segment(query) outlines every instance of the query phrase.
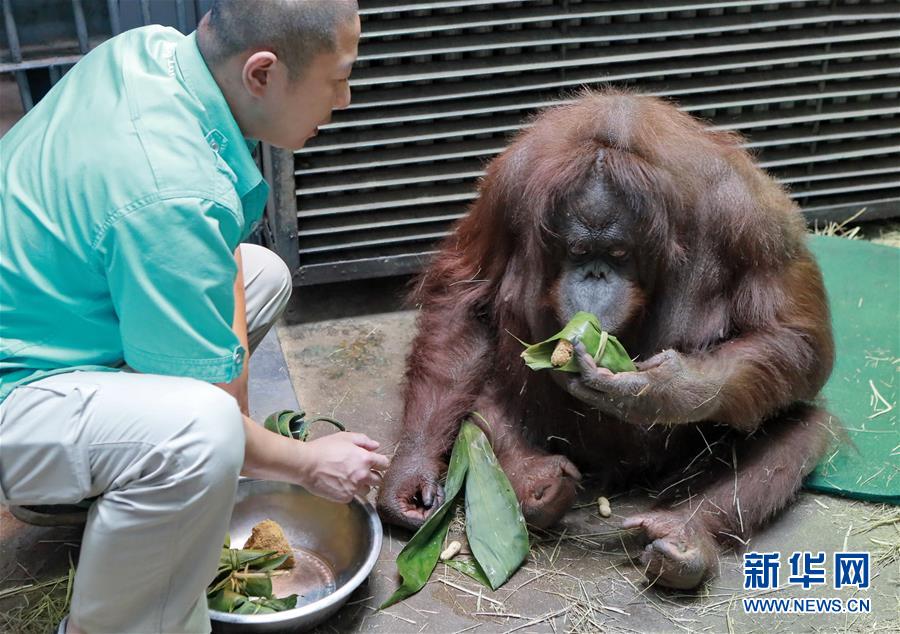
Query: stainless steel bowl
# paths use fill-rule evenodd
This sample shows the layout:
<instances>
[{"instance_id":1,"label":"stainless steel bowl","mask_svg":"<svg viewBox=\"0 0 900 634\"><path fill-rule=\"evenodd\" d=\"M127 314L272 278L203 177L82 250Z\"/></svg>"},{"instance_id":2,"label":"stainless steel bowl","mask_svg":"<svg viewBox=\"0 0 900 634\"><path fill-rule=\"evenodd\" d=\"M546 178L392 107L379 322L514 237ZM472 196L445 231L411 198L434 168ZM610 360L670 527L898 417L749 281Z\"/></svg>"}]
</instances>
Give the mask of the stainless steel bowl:
<instances>
[{"instance_id":1,"label":"stainless steel bowl","mask_svg":"<svg viewBox=\"0 0 900 634\"><path fill-rule=\"evenodd\" d=\"M294 551L296 564L289 573L273 579L274 595L279 597L294 593L299 594L296 608L273 614L253 615L239 615L210 610L213 632L293 632L312 628L336 612L370 573L378 557L382 542L382 526L375 510L368 502L358 498L348 504L339 504L315 496L299 486L276 482L242 479L239 485L230 527L232 547L241 547L249 536L253 525L269 518L280 524Z\"/></svg>"}]
</instances>

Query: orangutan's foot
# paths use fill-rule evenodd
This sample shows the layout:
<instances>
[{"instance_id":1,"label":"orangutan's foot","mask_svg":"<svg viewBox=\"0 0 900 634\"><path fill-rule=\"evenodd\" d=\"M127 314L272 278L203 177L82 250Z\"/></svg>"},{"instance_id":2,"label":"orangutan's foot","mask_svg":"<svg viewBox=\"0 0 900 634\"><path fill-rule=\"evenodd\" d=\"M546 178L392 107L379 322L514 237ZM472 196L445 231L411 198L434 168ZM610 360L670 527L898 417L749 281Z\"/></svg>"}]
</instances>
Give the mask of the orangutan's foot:
<instances>
[{"instance_id":1,"label":"orangutan's foot","mask_svg":"<svg viewBox=\"0 0 900 634\"><path fill-rule=\"evenodd\" d=\"M649 582L676 589L693 589L717 571L718 547L715 541L699 521L687 521L686 517L678 513L663 511L653 511L625 519L623 528L642 528L648 542L639 558L645 567L645 573Z\"/></svg>"},{"instance_id":2,"label":"orangutan's foot","mask_svg":"<svg viewBox=\"0 0 900 634\"><path fill-rule=\"evenodd\" d=\"M506 461L505 470L521 504L524 517L529 524L542 528L548 527L556 523L573 504L576 496L576 484L581 478L580 472L569 459L561 455L538 455L516 460Z\"/></svg>"}]
</instances>

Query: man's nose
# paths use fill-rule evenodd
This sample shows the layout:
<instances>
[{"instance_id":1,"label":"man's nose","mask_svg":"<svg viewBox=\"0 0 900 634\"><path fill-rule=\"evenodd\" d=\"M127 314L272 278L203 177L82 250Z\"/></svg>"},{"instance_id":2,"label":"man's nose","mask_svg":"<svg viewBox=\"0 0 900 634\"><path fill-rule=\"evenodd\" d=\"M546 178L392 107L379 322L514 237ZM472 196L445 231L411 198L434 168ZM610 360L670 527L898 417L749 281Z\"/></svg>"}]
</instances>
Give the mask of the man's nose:
<instances>
[{"instance_id":1,"label":"man's nose","mask_svg":"<svg viewBox=\"0 0 900 634\"><path fill-rule=\"evenodd\" d=\"M351 90L348 82L342 91L339 92L335 100L334 109L338 110L347 108L351 102Z\"/></svg>"}]
</instances>

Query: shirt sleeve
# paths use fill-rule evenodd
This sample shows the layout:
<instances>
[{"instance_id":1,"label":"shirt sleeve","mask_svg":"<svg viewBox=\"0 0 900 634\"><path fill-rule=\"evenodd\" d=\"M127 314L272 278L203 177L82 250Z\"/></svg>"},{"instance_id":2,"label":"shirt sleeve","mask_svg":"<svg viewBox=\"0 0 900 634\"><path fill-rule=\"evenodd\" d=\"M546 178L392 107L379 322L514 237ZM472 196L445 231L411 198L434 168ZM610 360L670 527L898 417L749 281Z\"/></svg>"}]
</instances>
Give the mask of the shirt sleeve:
<instances>
[{"instance_id":1,"label":"shirt sleeve","mask_svg":"<svg viewBox=\"0 0 900 634\"><path fill-rule=\"evenodd\" d=\"M138 372L191 377L211 382L230 382L240 375L245 352L231 326L234 308L234 285L237 269L233 254L243 228L238 217L223 205L203 199L179 198L158 201L125 214L111 224L100 242L112 302L119 321L124 361Z\"/></svg>"}]
</instances>

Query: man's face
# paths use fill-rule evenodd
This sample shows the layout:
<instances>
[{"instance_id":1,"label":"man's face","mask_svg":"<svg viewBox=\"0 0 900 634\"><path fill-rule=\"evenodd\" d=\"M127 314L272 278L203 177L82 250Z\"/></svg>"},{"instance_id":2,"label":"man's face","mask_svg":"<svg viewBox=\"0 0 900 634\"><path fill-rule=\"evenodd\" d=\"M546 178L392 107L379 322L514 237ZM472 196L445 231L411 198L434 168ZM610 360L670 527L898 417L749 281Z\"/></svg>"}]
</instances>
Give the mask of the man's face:
<instances>
[{"instance_id":1,"label":"man's face","mask_svg":"<svg viewBox=\"0 0 900 634\"><path fill-rule=\"evenodd\" d=\"M270 95L264 133L260 139L276 146L290 150L297 150L303 147L308 140L317 134L319 127L330 122L332 110L346 108L350 102L349 76L356 58L360 31L360 22L357 15L353 20L346 21L337 28L336 49L333 53L319 53L300 78L291 82L280 82Z\"/></svg>"}]
</instances>

